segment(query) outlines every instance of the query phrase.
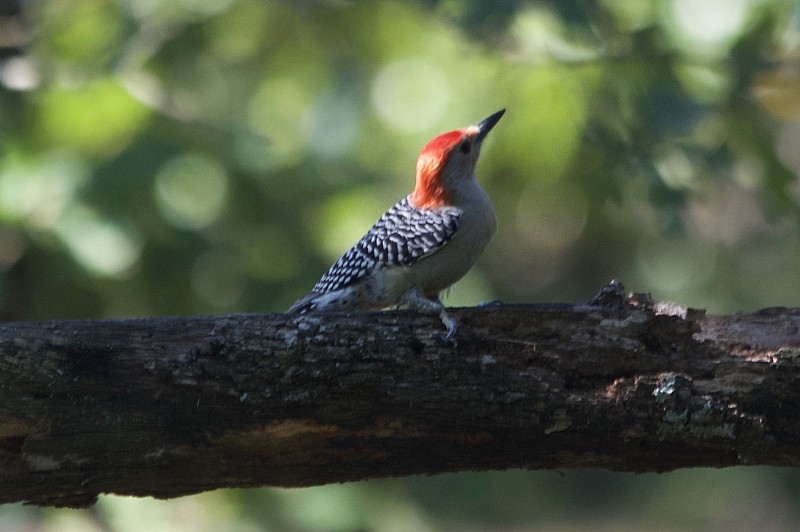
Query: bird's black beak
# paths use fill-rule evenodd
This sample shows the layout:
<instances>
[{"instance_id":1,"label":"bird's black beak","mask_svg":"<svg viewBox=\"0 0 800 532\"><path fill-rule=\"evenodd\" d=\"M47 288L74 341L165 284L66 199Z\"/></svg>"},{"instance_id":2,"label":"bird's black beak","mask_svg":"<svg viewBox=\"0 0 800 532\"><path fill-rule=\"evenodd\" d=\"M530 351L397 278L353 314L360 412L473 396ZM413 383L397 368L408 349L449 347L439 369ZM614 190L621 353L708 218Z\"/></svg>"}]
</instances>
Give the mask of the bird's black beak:
<instances>
[{"instance_id":1,"label":"bird's black beak","mask_svg":"<svg viewBox=\"0 0 800 532\"><path fill-rule=\"evenodd\" d=\"M491 130L499 121L505 112L505 109L501 109L501 110L495 113L483 120L479 123L477 125L479 132L476 138L478 142L481 142Z\"/></svg>"}]
</instances>

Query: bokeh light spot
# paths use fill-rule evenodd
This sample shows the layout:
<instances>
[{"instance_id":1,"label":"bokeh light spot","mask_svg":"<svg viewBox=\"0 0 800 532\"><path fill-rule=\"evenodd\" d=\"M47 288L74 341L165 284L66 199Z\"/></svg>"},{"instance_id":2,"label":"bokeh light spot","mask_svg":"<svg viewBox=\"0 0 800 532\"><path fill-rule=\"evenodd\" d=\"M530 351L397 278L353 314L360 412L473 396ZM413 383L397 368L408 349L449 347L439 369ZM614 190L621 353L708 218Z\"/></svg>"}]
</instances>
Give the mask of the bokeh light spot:
<instances>
[{"instance_id":1,"label":"bokeh light spot","mask_svg":"<svg viewBox=\"0 0 800 532\"><path fill-rule=\"evenodd\" d=\"M442 117L450 98L450 91L445 73L436 64L424 59L407 59L392 63L382 69L375 78L372 89L372 103L378 115L388 124L398 130L405 132L419 132L429 129L438 123Z\"/></svg>"},{"instance_id":2,"label":"bokeh light spot","mask_svg":"<svg viewBox=\"0 0 800 532\"><path fill-rule=\"evenodd\" d=\"M514 174L530 179L553 182L557 181L568 167L579 146L587 111L588 82L576 77L569 71L557 66L533 66L510 78L508 83L513 83L520 102L509 114L508 121L492 136L494 144L491 156L520 164ZM525 153L525 158L518 158L514 154Z\"/></svg>"},{"instance_id":3,"label":"bokeh light spot","mask_svg":"<svg viewBox=\"0 0 800 532\"><path fill-rule=\"evenodd\" d=\"M303 128L312 99L307 92L307 87L290 78L279 78L265 81L251 99L248 111L248 125L256 134L268 139L269 145L268 153L270 166L274 168L289 166L298 162L305 155L307 137Z\"/></svg>"},{"instance_id":4,"label":"bokeh light spot","mask_svg":"<svg viewBox=\"0 0 800 532\"><path fill-rule=\"evenodd\" d=\"M67 206L72 202L77 189L86 181L88 171L84 162L66 151L57 151L46 153L38 160L24 160L21 155L13 151L8 151L0 167L0 220L21 221L29 226L41 229L50 228L59 218Z\"/></svg>"},{"instance_id":5,"label":"bokeh light spot","mask_svg":"<svg viewBox=\"0 0 800 532\"><path fill-rule=\"evenodd\" d=\"M138 234L119 224L106 220L86 206L75 204L72 208L68 209L54 227L54 232L66 246L74 259L86 269L98 275L110 277L117 276L124 273L135 264L139 258L143 244Z\"/></svg>"},{"instance_id":6,"label":"bokeh light spot","mask_svg":"<svg viewBox=\"0 0 800 532\"><path fill-rule=\"evenodd\" d=\"M27 57L12 57L0 66L0 82L7 88L12 90L25 91L34 89L39 86L41 79L40 73L34 60Z\"/></svg>"},{"instance_id":7,"label":"bokeh light spot","mask_svg":"<svg viewBox=\"0 0 800 532\"><path fill-rule=\"evenodd\" d=\"M155 179L155 194L157 203L162 213L171 224L179 228L194 230L201 229L215 222L222 213L227 195L228 177L223 167L216 161L202 154L190 153L171 160L162 167Z\"/></svg>"},{"instance_id":8,"label":"bokeh light spot","mask_svg":"<svg viewBox=\"0 0 800 532\"><path fill-rule=\"evenodd\" d=\"M688 52L698 55L714 55L726 51L728 46L743 29L745 23L751 11L751 0L670 0L669 5L669 10L676 32L677 44Z\"/></svg>"},{"instance_id":9,"label":"bokeh light spot","mask_svg":"<svg viewBox=\"0 0 800 532\"><path fill-rule=\"evenodd\" d=\"M579 190L564 191L555 187L549 187L532 184L521 193L517 208L516 225L528 245L540 251L545 251L551 254L558 254L573 244L584 231L588 218L589 203Z\"/></svg>"},{"instance_id":10,"label":"bokeh light spot","mask_svg":"<svg viewBox=\"0 0 800 532\"><path fill-rule=\"evenodd\" d=\"M311 149L318 154L326 156L338 156L348 151L351 147L358 131L358 122L359 112L356 105L351 102L341 100L341 98L328 97L319 102L315 107L308 123L308 137Z\"/></svg>"},{"instance_id":11,"label":"bokeh light spot","mask_svg":"<svg viewBox=\"0 0 800 532\"><path fill-rule=\"evenodd\" d=\"M39 110L39 122L41 134L46 141L56 146L68 146L96 155L111 155L125 147L133 136L144 126L149 115L148 109L130 95L120 84L113 80L101 80L76 88L66 89L51 87L42 92Z\"/></svg>"},{"instance_id":12,"label":"bokeh light spot","mask_svg":"<svg viewBox=\"0 0 800 532\"><path fill-rule=\"evenodd\" d=\"M658 4L649 0L600 0L603 7L611 12L618 27L627 31L636 31L651 25L657 21L657 12Z\"/></svg>"},{"instance_id":13,"label":"bokeh light spot","mask_svg":"<svg viewBox=\"0 0 800 532\"><path fill-rule=\"evenodd\" d=\"M648 287L655 292L673 294L686 289L690 286L697 286L707 279L714 271L717 253L712 247L680 239L655 239L642 240L637 255L637 264L640 274L646 281Z\"/></svg>"},{"instance_id":14,"label":"bokeh light spot","mask_svg":"<svg viewBox=\"0 0 800 532\"><path fill-rule=\"evenodd\" d=\"M676 189L682 189L689 188L692 184L695 178L696 171L693 162L683 150L679 148L673 148L664 151L655 158L654 163L659 175L665 184L671 188Z\"/></svg>"},{"instance_id":15,"label":"bokeh light spot","mask_svg":"<svg viewBox=\"0 0 800 532\"><path fill-rule=\"evenodd\" d=\"M65 0L57 2L34 2L29 6L35 9L35 19L38 23L38 34L43 38L39 44L47 46L57 58L67 61L75 61L90 65L101 63L108 57L109 51L114 49L124 28L124 19L121 15L122 3L99 0Z\"/></svg>"},{"instance_id":16,"label":"bokeh light spot","mask_svg":"<svg viewBox=\"0 0 800 532\"><path fill-rule=\"evenodd\" d=\"M707 65L684 63L675 65L674 70L677 78L682 84L698 101L706 103L718 103L727 98L733 84L731 73L722 68L715 68Z\"/></svg>"}]
</instances>

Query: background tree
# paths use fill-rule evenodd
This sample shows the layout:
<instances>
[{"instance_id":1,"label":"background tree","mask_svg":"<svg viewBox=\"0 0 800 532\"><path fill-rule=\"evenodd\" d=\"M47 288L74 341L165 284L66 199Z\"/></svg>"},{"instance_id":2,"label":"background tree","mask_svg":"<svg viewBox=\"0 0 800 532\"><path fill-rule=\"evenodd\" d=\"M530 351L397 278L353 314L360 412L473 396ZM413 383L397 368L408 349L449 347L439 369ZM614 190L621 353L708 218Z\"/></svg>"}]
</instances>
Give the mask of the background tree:
<instances>
[{"instance_id":1,"label":"background tree","mask_svg":"<svg viewBox=\"0 0 800 532\"><path fill-rule=\"evenodd\" d=\"M500 215L498 233L476 269L454 289L447 303L456 306L493 298L509 301L586 300L613 276L622 279L628 288L716 312L750 311L765 306L800 304L799 264L800 12L792 0L536 2L332 2L48 0L0 7L0 315L5 319L50 319L283 310L411 184L416 153L432 135L474 122L503 106L509 111L485 148L478 172ZM634 476L584 472L500 473L419 478L293 491L252 490L215 493L165 503L105 497L90 514L2 508L0 518L125 528L125 516L143 506L162 523L177 515L201 516L204 522L297 527L389 527L398 521L423 528L536 524L633 526L694 527L797 527L800 477L795 471L756 468ZM181 524L198 529L188 516Z\"/></svg>"}]
</instances>

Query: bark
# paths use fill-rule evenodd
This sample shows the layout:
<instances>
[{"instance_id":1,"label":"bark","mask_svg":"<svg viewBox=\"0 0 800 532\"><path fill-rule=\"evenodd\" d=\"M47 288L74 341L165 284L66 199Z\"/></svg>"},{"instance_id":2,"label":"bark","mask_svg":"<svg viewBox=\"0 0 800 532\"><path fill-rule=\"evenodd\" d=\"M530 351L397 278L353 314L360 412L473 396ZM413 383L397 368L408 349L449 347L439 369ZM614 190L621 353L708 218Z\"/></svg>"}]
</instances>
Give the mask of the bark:
<instances>
[{"instance_id":1,"label":"bark","mask_svg":"<svg viewBox=\"0 0 800 532\"><path fill-rule=\"evenodd\" d=\"M460 325L454 341L443 341L439 319L406 311L304 315L261 314L204 317L0 323L0 500L47 505L87 506L102 492L166 498L223 487L306 486L370 478L463 470L565 468L588 468L640 472L699 466L721 467L745 464L800 465L800 309L775 308L747 315L713 316L673 305L654 303L642 295L626 296L620 283L611 283L589 304L507 305L452 310Z\"/></svg>"}]
</instances>

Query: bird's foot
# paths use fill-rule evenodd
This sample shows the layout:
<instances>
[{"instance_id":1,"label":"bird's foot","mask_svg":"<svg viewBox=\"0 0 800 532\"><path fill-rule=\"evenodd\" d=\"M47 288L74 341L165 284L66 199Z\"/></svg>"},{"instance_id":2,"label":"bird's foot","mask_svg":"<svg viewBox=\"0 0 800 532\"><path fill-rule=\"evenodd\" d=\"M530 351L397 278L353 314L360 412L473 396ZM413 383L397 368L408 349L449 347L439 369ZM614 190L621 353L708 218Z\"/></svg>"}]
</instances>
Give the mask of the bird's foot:
<instances>
[{"instance_id":1,"label":"bird's foot","mask_svg":"<svg viewBox=\"0 0 800 532\"><path fill-rule=\"evenodd\" d=\"M445 307L438 298L429 298L422 295L416 288L412 288L405 293L401 301L401 305L408 307L422 313L429 314L437 314L448 331L441 337L445 341L452 341L457 329L457 325L456 320L447 313Z\"/></svg>"},{"instance_id":2,"label":"bird's foot","mask_svg":"<svg viewBox=\"0 0 800 532\"><path fill-rule=\"evenodd\" d=\"M443 335L442 339L447 342L452 341L457 329L457 324L456 320L449 315L446 311L444 307L442 307L439 316L443 324L447 329L447 333Z\"/></svg>"}]
</instances>

